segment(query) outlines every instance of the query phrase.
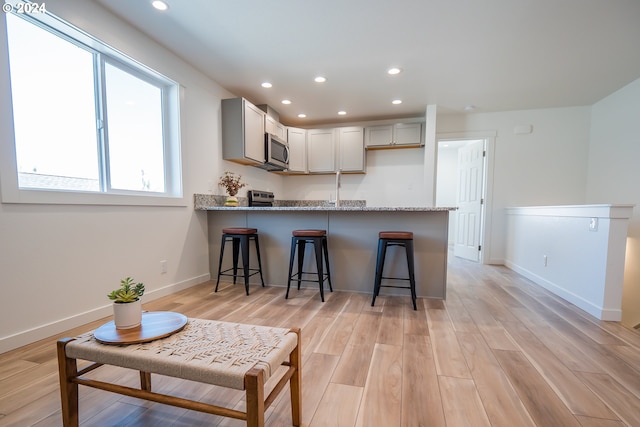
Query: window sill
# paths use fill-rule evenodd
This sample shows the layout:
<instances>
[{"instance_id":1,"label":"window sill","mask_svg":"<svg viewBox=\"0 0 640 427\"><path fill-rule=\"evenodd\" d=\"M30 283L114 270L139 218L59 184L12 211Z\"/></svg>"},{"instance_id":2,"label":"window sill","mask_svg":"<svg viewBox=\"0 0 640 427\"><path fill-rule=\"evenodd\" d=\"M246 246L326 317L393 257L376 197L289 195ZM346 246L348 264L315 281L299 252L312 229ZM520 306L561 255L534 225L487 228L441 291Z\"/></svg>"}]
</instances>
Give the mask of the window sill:
<instances>
[{"instance_id":1,"label":"window sill","mask_svg":"<svg viewBox=\"0 0 640 427\"><path fill-rule=\"evenodd\" d=\"M131 195L98 193L54 191L24 189L26 190L8 191L2 191L2 203L17 204L82 205L105 205L128 206L166 206L185 207L191 204L183 197L176 197L152 195Z\"/></svg>"}]
</instances>

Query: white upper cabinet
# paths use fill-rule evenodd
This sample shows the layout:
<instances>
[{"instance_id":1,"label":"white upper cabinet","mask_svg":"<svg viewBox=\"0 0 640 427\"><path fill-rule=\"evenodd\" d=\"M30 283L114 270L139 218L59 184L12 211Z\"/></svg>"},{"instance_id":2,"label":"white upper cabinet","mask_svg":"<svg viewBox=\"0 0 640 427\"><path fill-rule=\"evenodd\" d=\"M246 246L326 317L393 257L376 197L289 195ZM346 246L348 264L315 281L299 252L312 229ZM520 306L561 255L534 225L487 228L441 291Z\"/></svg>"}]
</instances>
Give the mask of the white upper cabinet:
<instances>
[{"instance_id":1,"label":"white upper cabinet","mask_svg":"<svg viewBox=\"0 0 640 427\"><path fill-rule=\"evenodd\" d=\"M339 169L344 172L365 172L365 161L366 155L364 147L364 129L361 127L343 127L337 129L338 133L338 154Z\"/></svg>"},{"instance_id":2,"label":"white upper cabinet","mask_svg":"<svg viewBox=\"0 0 640 427\"><path fill-rule=\"evenodd\" d=\"M415 145L419 146L424 144L422 133L422 123L398 123L394 125L394 145L400 145L398 146L409 145Z\"/></svg>"},{"instance_id":3,"label":"white upper cabinet","mask_svg":"<svg viewBox=\"0 0 640 427\"><path fill-rule=\"evenodd\" d=\"M223 159L243 164L254 165L262 165L265 160L265 143L264 112L243 98L222 99L222 137Z\"/></svg>"},{"instance_id":4,"label":"white upper cabinet","mask_svg":"<svg viewBox=\"0 0 640 427\"><path fill-rule=\"evenodd\" d=\"M307 131L303 129L289 127L287 129L289 149L289 166L288 171L298 173L307 173Z\"/></svg>"},{"instance_id":5,"label":"white upper cabinet","mask_svg":"<svg viewBox=\"0 0 640 427\"><path fill-rule=\"evenodd\" d=\"M288 137L287 134L287 128L276 120L276 119L268 115L265 115L265 132L275 135L286 142Z\"/></svg>"},{"instance_id":6,"label":"white upper cabinet","mask_svg":"<svg viewBox=\"0 0 640 427\"><path fill-rule=\"evenodd\" d=\"M360 127L342 127L340 128L314 129L307 131L307 169L309 173L334 173L339 169L344 172L365 172L364 128Z\"/></svg>"},{"instance_id":7,"label":"white upper cabinet","mask_svg":"<svg viewBox=\"0 0 640 427\"><path fill-rule=\"evenodd\" d=\"M383 125L381 126L374 126L366 127L365 130L366 136L365 141L366 147L375 147L388 146L392 145L393 141L393 125Z\"/></svg>"},{"instance_id":8,"label":"white upper cabinet","mask_svg":"<svg viewBox=\"0 0 640 427\"><path fill-rule=\"evenodd\" d=\"M331 173L335 172L335 149L336 141L334 129L312 129L307 131L307 164L309 173Z\"/></svg>"},{"instance_id":9,"label":"white upper cabinet","mask_svg":"<svg viewBox=\"0 0 640 427\"><path fill-rule=\"evenodd\" d=\"M368 148L395 148L415 146L414 147L423 145L422 127L422 123L397 123L392 125L369 126L365 128L365 146Z\"/></svg>"},{"instance_id":10,"label":"white upper cabinet","mask_svg":"<svg viewBox=\"0 0 640 427\"><path fill-rule=\"evenodd\" d=\"M261 104L256 106L265 113L264 118L264 122L265 132L276 136L286 142L287 140L287 129L284 125L279 122L280 116L278 112L267 104Z\"/></svg>"}]
</instances>

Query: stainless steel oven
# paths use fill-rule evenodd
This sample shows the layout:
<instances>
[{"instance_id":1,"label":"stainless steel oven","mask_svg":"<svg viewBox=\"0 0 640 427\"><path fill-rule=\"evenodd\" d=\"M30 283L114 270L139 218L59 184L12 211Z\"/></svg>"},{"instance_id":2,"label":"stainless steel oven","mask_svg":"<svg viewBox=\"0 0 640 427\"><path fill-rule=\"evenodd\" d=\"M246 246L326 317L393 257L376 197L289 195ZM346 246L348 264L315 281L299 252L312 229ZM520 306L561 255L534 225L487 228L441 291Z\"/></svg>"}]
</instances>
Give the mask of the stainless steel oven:
<instances>
[{"instance_id":1,"label":"stainless steel oven","mask_svg":"<svg viewBox=\"0 0 640 427\"><path fill-rule=\"evenodd\" d=\"M248 201L249 207L272 207L274 200L274 195L272 192L259 190L248 190Z\"/></svg>"}]
</instances>

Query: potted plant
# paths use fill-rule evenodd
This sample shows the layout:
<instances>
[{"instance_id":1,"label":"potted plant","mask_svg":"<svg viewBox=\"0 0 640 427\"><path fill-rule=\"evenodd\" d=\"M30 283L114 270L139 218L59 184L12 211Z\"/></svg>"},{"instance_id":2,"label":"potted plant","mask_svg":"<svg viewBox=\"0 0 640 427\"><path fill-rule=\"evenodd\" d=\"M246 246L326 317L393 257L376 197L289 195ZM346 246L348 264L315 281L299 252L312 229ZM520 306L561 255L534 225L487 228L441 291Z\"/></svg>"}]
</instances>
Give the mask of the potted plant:
<instances>
[{"instance_id":1,"label":"potted plant","mask_svg":"<svg viewBox=\"0 0 640 427\"><path fill-rule=\"evenodd\" d=\"M220 177L219 185L225 188L228 195L224 205L227 206L238 206L238 200L236 196L240 188L247 186L245 183L241 183L241 175L236 175L232 172L226 171L224 175Z\"/></svg>"},{"instance_id":2,"label":"potted plant","mask_svg":"<svg viewBox=\"0 0 640 427\"><path fill-rule=\"evenodd\" d=\"M107 297L113 301L114 321L116 329L128 329L137 327L141 324L142 310L140 297L144 294L145 287L143 283L135 283L131 276L120 281L120 288L112 291Z\"/></svg>"}]
</instances>

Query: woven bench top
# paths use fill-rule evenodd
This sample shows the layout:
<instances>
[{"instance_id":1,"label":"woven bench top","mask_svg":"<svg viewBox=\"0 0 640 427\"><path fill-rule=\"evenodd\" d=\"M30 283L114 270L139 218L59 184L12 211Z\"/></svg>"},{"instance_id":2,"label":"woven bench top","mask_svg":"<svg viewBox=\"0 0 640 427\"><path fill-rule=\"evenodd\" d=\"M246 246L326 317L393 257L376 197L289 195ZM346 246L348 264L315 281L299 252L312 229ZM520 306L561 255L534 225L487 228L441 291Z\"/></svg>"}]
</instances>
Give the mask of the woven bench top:
<instances>
[{"instance_id":1,"label":"woven bench top","mask_svg":"<svg viewBox=\"0 0 640 427\"><path fill-rule=\"evenodd\" d=\"M168 337L147 343L117 346L101 344L93 336L93 332L82 334L66 345L66 353L68 357L85 360L206 383L237 389L244 390L244 376L251 368L256 367L263 370L265 383L297 345L297 335L288 329L197 319L190 319L183 330Z\"/></svg>"}]
</instances>

